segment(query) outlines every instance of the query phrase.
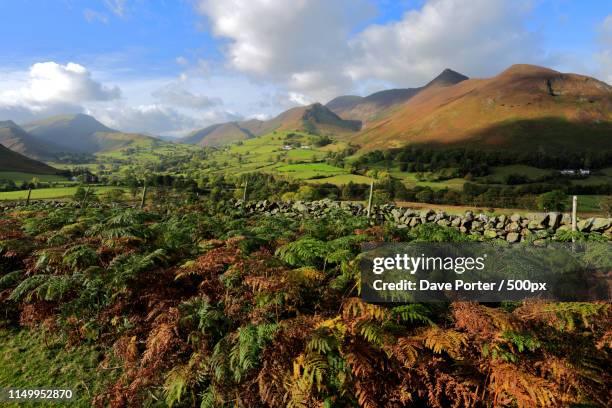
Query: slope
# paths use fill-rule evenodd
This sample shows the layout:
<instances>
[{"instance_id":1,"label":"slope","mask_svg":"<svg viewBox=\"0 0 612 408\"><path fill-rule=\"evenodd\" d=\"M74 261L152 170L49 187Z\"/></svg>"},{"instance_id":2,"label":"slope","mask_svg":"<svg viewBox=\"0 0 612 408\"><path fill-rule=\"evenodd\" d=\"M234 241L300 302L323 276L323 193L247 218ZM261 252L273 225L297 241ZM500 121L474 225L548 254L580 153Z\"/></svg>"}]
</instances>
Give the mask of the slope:
<instances>
[{"instance_id":1,"label":"slope","mask_svg":"<svg viewBox=\"0 0 612 408\"><path fill-rule=\"evenodd\" d=\"M33 136L20 127L12 121L0 121L0 143L6 147L25 156L35 159L41 159L52 158L54 153L58 151L59 147L50 143L48 143Z\"/></svg>"},{"instance_id":2,"label":"slope","mask_svg":"<svg viewBox=\"0 0 612 408\"><path fill-rule=\"evenodd\" d=\"M259 136L275 131L296 131L322 135L333 135L340 136L351 135L360 129L361 122L353 120L345 120L320 103L316 103L311 105L292 108L267 121L262 121L254 119L246 121L224 123L212 125L206 128L192 132L190 135L179 141L183 143L198 144L204 146L219 146Z\"/></svg>"},{"instance_id":3,"label":"slope","mask_svg":"<svg viewBox=\"0 0 612 408\"><path fill-rule=\"evenodd\" d=\"M364 124L364 128L369 126L370 122L400 106L422 91L429 88L451 86L469 78L459 73L449 69L446 69L434 79L424 86L416 88L396 89L391 89L377 92L365 97L350 95L342 96L335 98L326 104L326 106L341 117L345 119L361 120Z\"/></svg>"},{"instance_id":4,"label":"slope","mask_svg":"<svg viewBox=\"0 0 612 408\"><path fill-rule=\"evenodd\" d=\"M59 171L43 163L29 158L9 149L1 144L0 145L0 171L12 171L39 174L55 174Z\"/></svg>"},{"instance_id":5,"label":"slope","mask_svg":"<svg viewBox=\"0 0 612 408\"><path fill-rule=\"evenodd\" d=\"M514 65L497 76L486 79L470 79L451 86L424 89L390 115L374 122L351 140L366 150L392 148L412 143L449 146L472 146L480 149L484 148L557 150L612 149L612 87L605 83L582 75L561 73L550 69L529 65Z\"/></svg>"}]
</instances>

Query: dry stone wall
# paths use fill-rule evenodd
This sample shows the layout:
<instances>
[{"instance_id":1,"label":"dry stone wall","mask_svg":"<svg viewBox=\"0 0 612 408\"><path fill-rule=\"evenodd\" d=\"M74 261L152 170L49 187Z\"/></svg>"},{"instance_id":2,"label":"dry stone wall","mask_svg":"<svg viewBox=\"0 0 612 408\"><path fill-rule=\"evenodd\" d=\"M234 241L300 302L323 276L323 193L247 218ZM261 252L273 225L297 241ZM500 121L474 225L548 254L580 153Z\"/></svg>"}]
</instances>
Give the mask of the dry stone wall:
<instances>
[{"instance_id":1,"label":"dry stone wall","mask_svg":"<svg viewBox=\"0 0 612 408\"><path fill-rule=\"evenodd\" d=\"M500 238L512 242L518 242L533 234L537 238L547 238L562 230L571 230L571 222L570 215L557 212L524 214L500 215L474 214L471 210L462 215L454 215L443 212L437 212L430 209L418 210L386 204L381 206L373 205L371 212L371 218L376 222L390 221L394 223L400 228L411 228L423 223L435 223L442 226L455 228L466 234L479 235L489 238ZM303 216L320 217L336 209L341 209L357 216L367 216L367 209L363 204L325 200L305 202L299 201L294 202L256 201L244 202L238 199L234 206L243 208L249 213L258 213L271 215L282 214L289 216ZM589 233L593 232L604 234L612 239L612 218L604 218L594 217L578 219L577 229L582 232Z\"/></svg>"}]
</instances>

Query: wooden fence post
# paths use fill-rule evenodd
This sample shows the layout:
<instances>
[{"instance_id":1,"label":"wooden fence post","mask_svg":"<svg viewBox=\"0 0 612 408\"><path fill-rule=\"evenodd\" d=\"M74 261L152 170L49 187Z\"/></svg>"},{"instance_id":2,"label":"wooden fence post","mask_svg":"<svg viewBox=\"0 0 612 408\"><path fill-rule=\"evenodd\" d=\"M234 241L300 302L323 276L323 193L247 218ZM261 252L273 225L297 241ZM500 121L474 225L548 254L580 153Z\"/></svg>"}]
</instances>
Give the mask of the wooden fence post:
<instances>
[{"instance_id":1,"label":"wooden fence post","mask_svg":"<svg viewBox=\"0 0 612 408\"><path fill-rule=\"evenodd\" d=\"M146 199L147 186L148 185L144 184L141 199L140 208L142 209L144 207Z\"/></svg>"},{"instance_id":2,"label":"wooden fence post","mask_svg":"<svg viewBox=\"0 0 612 408\"><path fill-rule=\"evenodd\" d=\"M31 194L32 188L30 187L29 186L28 193L26 201L26 205L29 205L30 201Z\"/></svg>"},{"instance_id":3,"label":"wooden fence post","mask_svg":"<svg viewBox=\"0 0 612 408\"><path fill-rule=\"evenodd\" d=\"M371 182L367 209L367 218L370 218L371 212L372 201L373 195L373 190L374 182Z\"/></svg>"},{"instance_id":4,"label":"wooden fence post","mask_svg":"<svg viewBox=\"0 0 612 408\"><path fill-rule=\"evenodd\" d=\"M577 197L575 194L572 199L572 213L571 217L572 227L572 233L576 232L577 228ZM572 236L572 242L575 242L575 238L576 237Z\"/></svg>"},{"instance_id":5,"label":"wooden fence post","mask_svg":"<svg viewBox=\"0 0 612 408\"><path fill-rule=\"evenodd\" d=\"M243 196L243 201L246 201L247 195L248 183L248 179L246 179L244 187Z\"/></svg>"}]
</instances>

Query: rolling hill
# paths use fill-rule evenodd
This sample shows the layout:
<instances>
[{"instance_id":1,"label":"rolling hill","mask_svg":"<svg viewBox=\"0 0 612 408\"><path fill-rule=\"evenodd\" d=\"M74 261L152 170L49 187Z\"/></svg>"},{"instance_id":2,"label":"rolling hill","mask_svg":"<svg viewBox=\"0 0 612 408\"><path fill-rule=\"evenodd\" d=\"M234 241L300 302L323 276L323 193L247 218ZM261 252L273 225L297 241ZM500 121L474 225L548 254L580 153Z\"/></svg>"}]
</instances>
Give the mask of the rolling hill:
<instances>
[{"instance_id":1,"label":"rolling hill","mask_svg":"<svg viewBox=\"0 0 612 408\"><path fill-rule=\"evenodd\" d=\"M219 146L259 136L276 130L283 131L302 131L317 134L327 134L340 136L353 134L360 129L361 125L359 121L342 119L327 107L319 103L310 105L292 108L267 121L261 121L255 119L244 121L215 124L203 129L195 131L179 141L183 143L196 144L203 146Z\"/></svg>"},{"instance_id":2,"label":"rolling hill","mask_svg":"<svg viewBox=\"0 0 612 408\"><path fill-rule=\"evenodd\" d=\"M332 99L325 106L344 119L355 120L359 120L363 122L364 128L368 127L370 122L400 106L405 103L420 92L426 89L441 87L452 86L469 78L464 75L449 69L446 69L426 85L418 88L394 89L385 90L377 92L365 97L350 95L342 96Z\"/></svg>"},{"instance_id":3,"label":"rolling hill","mask_svg":"<svg viewBox=\"0 0 612 408\"><path fill-rule=\"evenodd\" d=\"M583 75L562 73L546 68L530 65L514 65L495 77L484 79L469 79L450 86L429 86L398 107L390 114L374 121L350 140L366 150L393 148L409 144L421 144L445 146L470 146L481 149L536 149L544 151L612 148L612 87L601 81Z\"/></svg>"},{"instance_id":4,"label":"rolling hill","mask_svg":"<svg viewBox=\"0 0 612 408\"><path fill-rule=\"evenodd\" d=\"M45 159L53 157L53 153L59 151L59 146L48 143L33 136L12 121L0 121L0 142L3 146L30 158L35 159Z\"/></svg>"},{"instance_id":5,"label":"rolling hill","mask_svg":"<svg viewBox=\"0 0 612 408\"><path fill-rule=\"evenodd\" d=\"M164 143L153 137L135 133L125 133L109 128L88 115L77 114L75 115L65 115L52 117L29 123L23 126L32 137L43 145L52 146L53 153L84 153L91 154L114 150L132 146L152 145L158 143Z\"/></svg>"},{"instance_id":6,"label":"rolling hill","mask_svg":"<svg viewBox=\"0 0 612 408\"><path fill-rule=\"evenodd\" d=\"M39 161L34 160L16 152L0 144L0 171L20 172L38 174L56 174L58 170Z\"/></svg>"},{"instance_id":7,"label":"rolling hill","mask_svg":"<svg viewBox=\"0 0 612 408\"><path fill-rule=\"evenodd\" d=\"M58 146L63 152L82 153L93 153L100 150L95 134L100 132L107 134L117 132L117 131L109 128L104 125L91 116L83 114L77 114L75 115L68 115L56 116L29 123L23 125L23 128L35 137L44 142L51 143Z\"/></svg>"}]
</instances>

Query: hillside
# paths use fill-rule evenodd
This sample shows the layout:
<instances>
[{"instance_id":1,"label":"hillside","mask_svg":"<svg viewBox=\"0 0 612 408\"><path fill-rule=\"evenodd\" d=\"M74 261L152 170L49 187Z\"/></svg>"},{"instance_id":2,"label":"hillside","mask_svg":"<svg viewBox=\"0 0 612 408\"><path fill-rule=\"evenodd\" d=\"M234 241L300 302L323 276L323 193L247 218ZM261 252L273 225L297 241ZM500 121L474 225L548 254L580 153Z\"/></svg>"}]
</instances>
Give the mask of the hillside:
<instances>
[{"instance_id":1,"label":"hillside","mask_svg":"<svg viewBox=\"0 0 612 408\"><path fill-rule=\"evenodd\" d=\"M229 123L215 124L203 129L195 131L185 138L180 140L180 142L192 144L197 144L203 146L219 146L247 139L254 136L248 130L240 126L240 122L227 122Z\"/></svg>"},{"instance_id":2,"label":"hillside","mask_svg":"<svg viewBox=\"0 0 612 408\"><path fill-rule=\"evenodd\" d=\"M471 146L482 148L538 149L543 151L612 148L612 87L605 83L582 75L562 73L550 69L529 65L515 65L495 77L484 79L470 79L451 86L430 86L420 92L389 115L374 122L350 140L366 150L391 148L413 143L450 146Z\"/></svg>"},{"instance_id":3,"label":"hillside","mask_svg":"<svg viewBox=\"0 0 612 408\"><path fill-rule=\"evenodd\" d=\"M48 143L33 136L12 121L0 121L0 144L8 148L25 156L35 159L41 159L53 157L53 153L58 151L59 147L50 143Z\"/></svg>"},{"instance_id":4,"label":"hillside","mask_svg":"<svg viewBox=\"0 0 612 408\"><path fill-rule=\"evenodd\" d=\"M81 153L94 153L100 149L97 143L97 139L94 135L99 132L108 133L118 132L109 128L104 125L91 116L82 114L75 115L68 115L56 116L33 122L23 125L24 129L37 138L45 142L52 143L60 147L64 152Z\"/></svg>"},{"instance_id":5,"label":"hillside","mask_svg":"<svg viewBox=\"0 0 612 408\"><path fill-rule=\"evenodd\" d=\"M245 121L215 124L203 129L195 131L179 141L183 143L196 144L203 146L219 146L263 135L273 131L297 131L315 134L326 134L340 136L352 134L360 129L361 122L353 120L344 120L325 106L317 103L311 105L292 108L269 120L263 121L254 119Z\"/></svg>"},{"instance_id":6,"label":"hillside","mask_svg":"<svg viewBox=\"0 0 612 408\"><path fill-rule=\"evenodd\" d=\"M153 137L135 133L125 133L109 128L90 116L82 114L70 115L57 116L26 124L24 128L37 139L43 143L53 143L57 152L78 153L86 153L91 154L114 150L132 146L150 146L160 141Z\"/></svg>"},{"instance_id":7,"label":"hillside","mask_svg":"<svg viewBox=\"0 0 612 408\"><path fill-rule=\"evenodd\" d=\"M43 163L29 158L9 149L1 144L0 145L0 171L12 171L37 174L55 174L59 171Z\"/></svg>"},{"instance_id":8,"label":"hillside","mask_svg":"<svg viewBox=\"0 0 612 408\"><path fill-rule=\"evenodd\" d=\"M428 88L451 86L469 78L450 69L446 69L426 85L418 88L394 89L385 90L377 92L365 97L350 95L342 96L335 98L326 104L327 107L344 119L361 120L364 124L364 128L369 127L369 122L375 120L382 115L389 112L405 103L420 92Z\"/></svg>"}]
</instances>

